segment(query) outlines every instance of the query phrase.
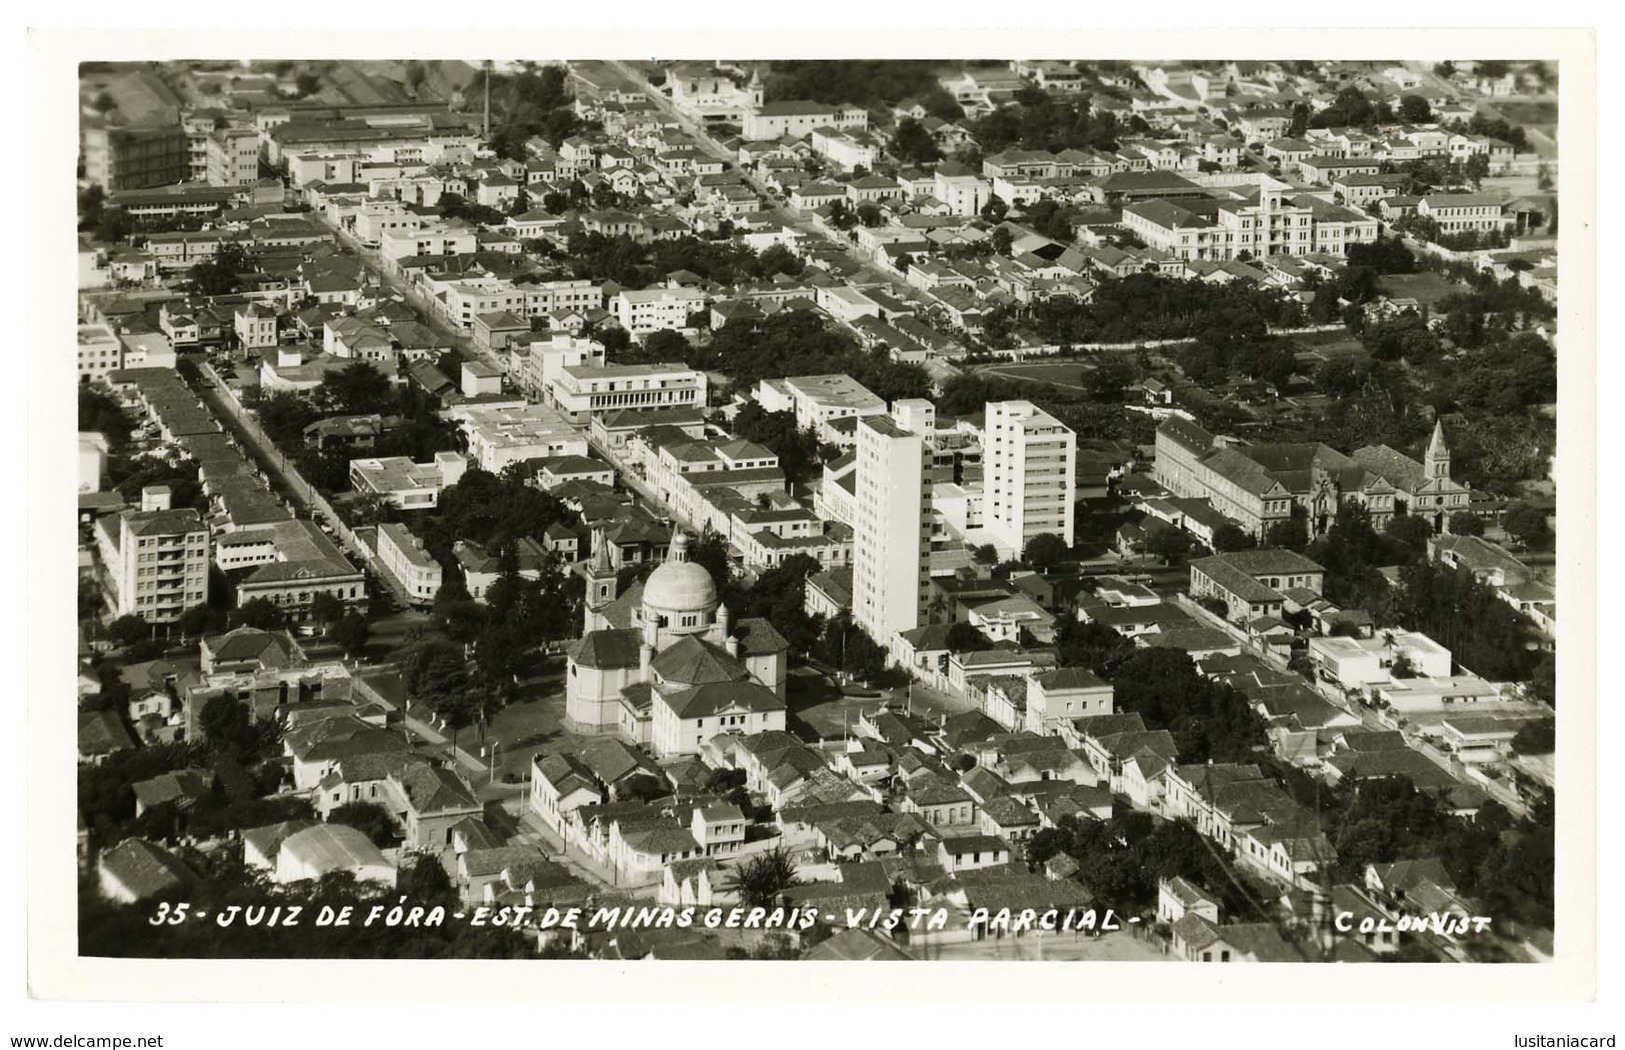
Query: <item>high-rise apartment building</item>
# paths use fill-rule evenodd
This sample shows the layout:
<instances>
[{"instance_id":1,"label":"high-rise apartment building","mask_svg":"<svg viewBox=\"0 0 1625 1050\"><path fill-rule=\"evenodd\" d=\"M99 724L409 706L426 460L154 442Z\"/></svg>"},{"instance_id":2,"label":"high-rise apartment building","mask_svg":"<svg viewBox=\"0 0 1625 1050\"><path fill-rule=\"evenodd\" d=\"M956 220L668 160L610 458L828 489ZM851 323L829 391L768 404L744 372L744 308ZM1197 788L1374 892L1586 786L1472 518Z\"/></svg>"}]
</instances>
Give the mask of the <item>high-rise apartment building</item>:
<instances>
[{"instance_id":1,"label":"high-rise apartment building","mask_svg":"<svg viewBox=\"0 0 1625 1050\"><path fill-rule=\"evenodd\" d=\"M1074 543L1076 434L1048 413L1025 401L990 402L986 407L984 437L984 523L1001 557L1018 557L1028 541L1040 533L1054 533L1070 546Z\"/></svg>"},{"instance_id":2,"label":"high-rise apartment building","mask_svg":"<svg viewBox=\"0 0 1625 1050\"><path fill-rule=\"evenodd\" d=\"M257 132L251 129L222 129L206 140L206 181L213 186L252 186L258 181L260 141Z\"/></svg>"},{"instance_id":3,"label":"high-rise apartment building","mask_svg":"<svg viewBox=\"0 0 1625 1050\"><path fill-rule=\"evenodd\" d=\"M917 627L923 620L929 582L928 565L931 529L928 445L921 435L901 428L890 416L859 417L856 429L856 498L853 577L853 609L855 621L878 643L888 647L893 633Z\"/></svg>"},{"instance_id":4,"label":"high-rise apartment building","mask_svg":"<svg viewBox=\"0 0 1625 1050\"><path fill-rule=\"evenodd\" d=\"M174 622L186 608L207 600L209 564L209 530L196 511L191 509L171 509L168 486L150 486L142 492L142 507L97 521L97 546L105 570L104 585L108 606L114 616L134 614L151 623Z\"/></svg>"}]
</instances>

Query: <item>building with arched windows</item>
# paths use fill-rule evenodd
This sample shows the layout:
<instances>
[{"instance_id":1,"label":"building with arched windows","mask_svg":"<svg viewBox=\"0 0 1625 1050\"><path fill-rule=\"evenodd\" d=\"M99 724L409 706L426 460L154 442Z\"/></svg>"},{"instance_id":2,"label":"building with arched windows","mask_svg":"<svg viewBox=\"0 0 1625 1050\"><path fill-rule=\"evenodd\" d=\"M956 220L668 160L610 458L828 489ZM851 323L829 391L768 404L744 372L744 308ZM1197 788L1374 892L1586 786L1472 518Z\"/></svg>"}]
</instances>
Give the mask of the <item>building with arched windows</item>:
<instances>
[{"instance_id":1,"label":"building with arched windows","mask_svg":"<svg viewBox=\"0 0 1625 1050\"><path fill-rule=\"evenodd\" d=\"M566 715L572 727L581 732L618 735L629 743L648 745L661 757L697 753L706 740L724 731L745 734L785 729L785 680L788 643L767 620L747 618L733 624L708 570L689 559L689 537L680 531L674 535L667 560L621 595L603 538L595 535L593 559L583 568L587 589L584 636L569 650L566 686Z\"/></svg>"}]
</instances>

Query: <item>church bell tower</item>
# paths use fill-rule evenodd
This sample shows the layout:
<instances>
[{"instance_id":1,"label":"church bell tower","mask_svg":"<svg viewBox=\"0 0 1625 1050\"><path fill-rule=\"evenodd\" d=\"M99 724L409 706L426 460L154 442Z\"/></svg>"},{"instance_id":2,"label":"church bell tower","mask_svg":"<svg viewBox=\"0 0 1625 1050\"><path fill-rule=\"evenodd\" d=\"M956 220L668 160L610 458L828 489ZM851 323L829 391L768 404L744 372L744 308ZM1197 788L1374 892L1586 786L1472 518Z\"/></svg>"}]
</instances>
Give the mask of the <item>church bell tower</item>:
<instances>
[{"instance_id":1,"label":"church bell tower","mask_svg":"<svg viewBox=\"0 0 1625 1050\"><path fill-rule=\"evenodd\" d=\"M592 537L592 559L581 569L586 585L584 633L607 627L602 610L617 598L617 571L610 562L607 540L601 530L594 530Z\"/></svg>"},{"instance_id":2,"label":"church bell tower","mask_svg":"<svg viewBox=\"0 0 1625 1050\"><path fill-rule=\"evenodd\" d=\"M1424 455L1424 476L1426 480L1450 480L1450 456L1442 426L1442 421L1436 420L1435 427Z\"/></svg>"}]
</instances>

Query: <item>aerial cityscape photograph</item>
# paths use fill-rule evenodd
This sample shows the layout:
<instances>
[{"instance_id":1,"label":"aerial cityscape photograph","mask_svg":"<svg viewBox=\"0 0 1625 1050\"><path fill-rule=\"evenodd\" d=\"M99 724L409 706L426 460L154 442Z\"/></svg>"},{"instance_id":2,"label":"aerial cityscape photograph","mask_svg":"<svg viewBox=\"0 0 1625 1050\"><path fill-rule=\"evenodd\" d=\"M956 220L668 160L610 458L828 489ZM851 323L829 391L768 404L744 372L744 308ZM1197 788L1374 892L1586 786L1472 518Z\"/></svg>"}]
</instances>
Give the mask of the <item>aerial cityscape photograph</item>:
<instances>
[{"instance_id":1,"label":"aerial cityscape photograph","mask_svg":"<svg viewBox=\"0 0 1625 1050\"><path fill-rule=\"evenodd\" d=\"M1557 957L1558 61L1440 57L1436 60L1226 59L189 60L80 62L77 103L77 887L65 893L81 958L1260 963L1548 963ZM1592 701L1564 682L1571 718Z\"/></svg>"}]
</instances>

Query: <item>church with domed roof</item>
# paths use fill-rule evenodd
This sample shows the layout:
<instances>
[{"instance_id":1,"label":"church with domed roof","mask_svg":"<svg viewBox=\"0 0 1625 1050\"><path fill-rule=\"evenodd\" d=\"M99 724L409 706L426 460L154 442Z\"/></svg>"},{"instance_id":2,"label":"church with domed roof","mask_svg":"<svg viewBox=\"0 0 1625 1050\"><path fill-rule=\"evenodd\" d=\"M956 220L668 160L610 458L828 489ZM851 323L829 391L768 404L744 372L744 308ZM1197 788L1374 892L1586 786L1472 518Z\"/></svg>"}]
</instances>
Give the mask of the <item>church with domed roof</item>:
<instances>
[{"instance_id":1,"label":"church with domed roof","mask_svg":"<svg viewBox=\"0 0 1625 1050\"><path fill-rule=\"evenodd\" d=\"M593 558L581 569L588 585L583 637L569 649L566 685L566 714L570 726L578 732L619 736L630 743L646 745L662 758L696 753L714 735L729 732L744 734L786 729L785 687L788 643L768 621L749 617L733 624L709 571L689 558L689 537L680 530L674 534L667 559L644 580L617 594L616 573L607 556L607 545L595 537Z\"/></svg>"}]
</instances>

